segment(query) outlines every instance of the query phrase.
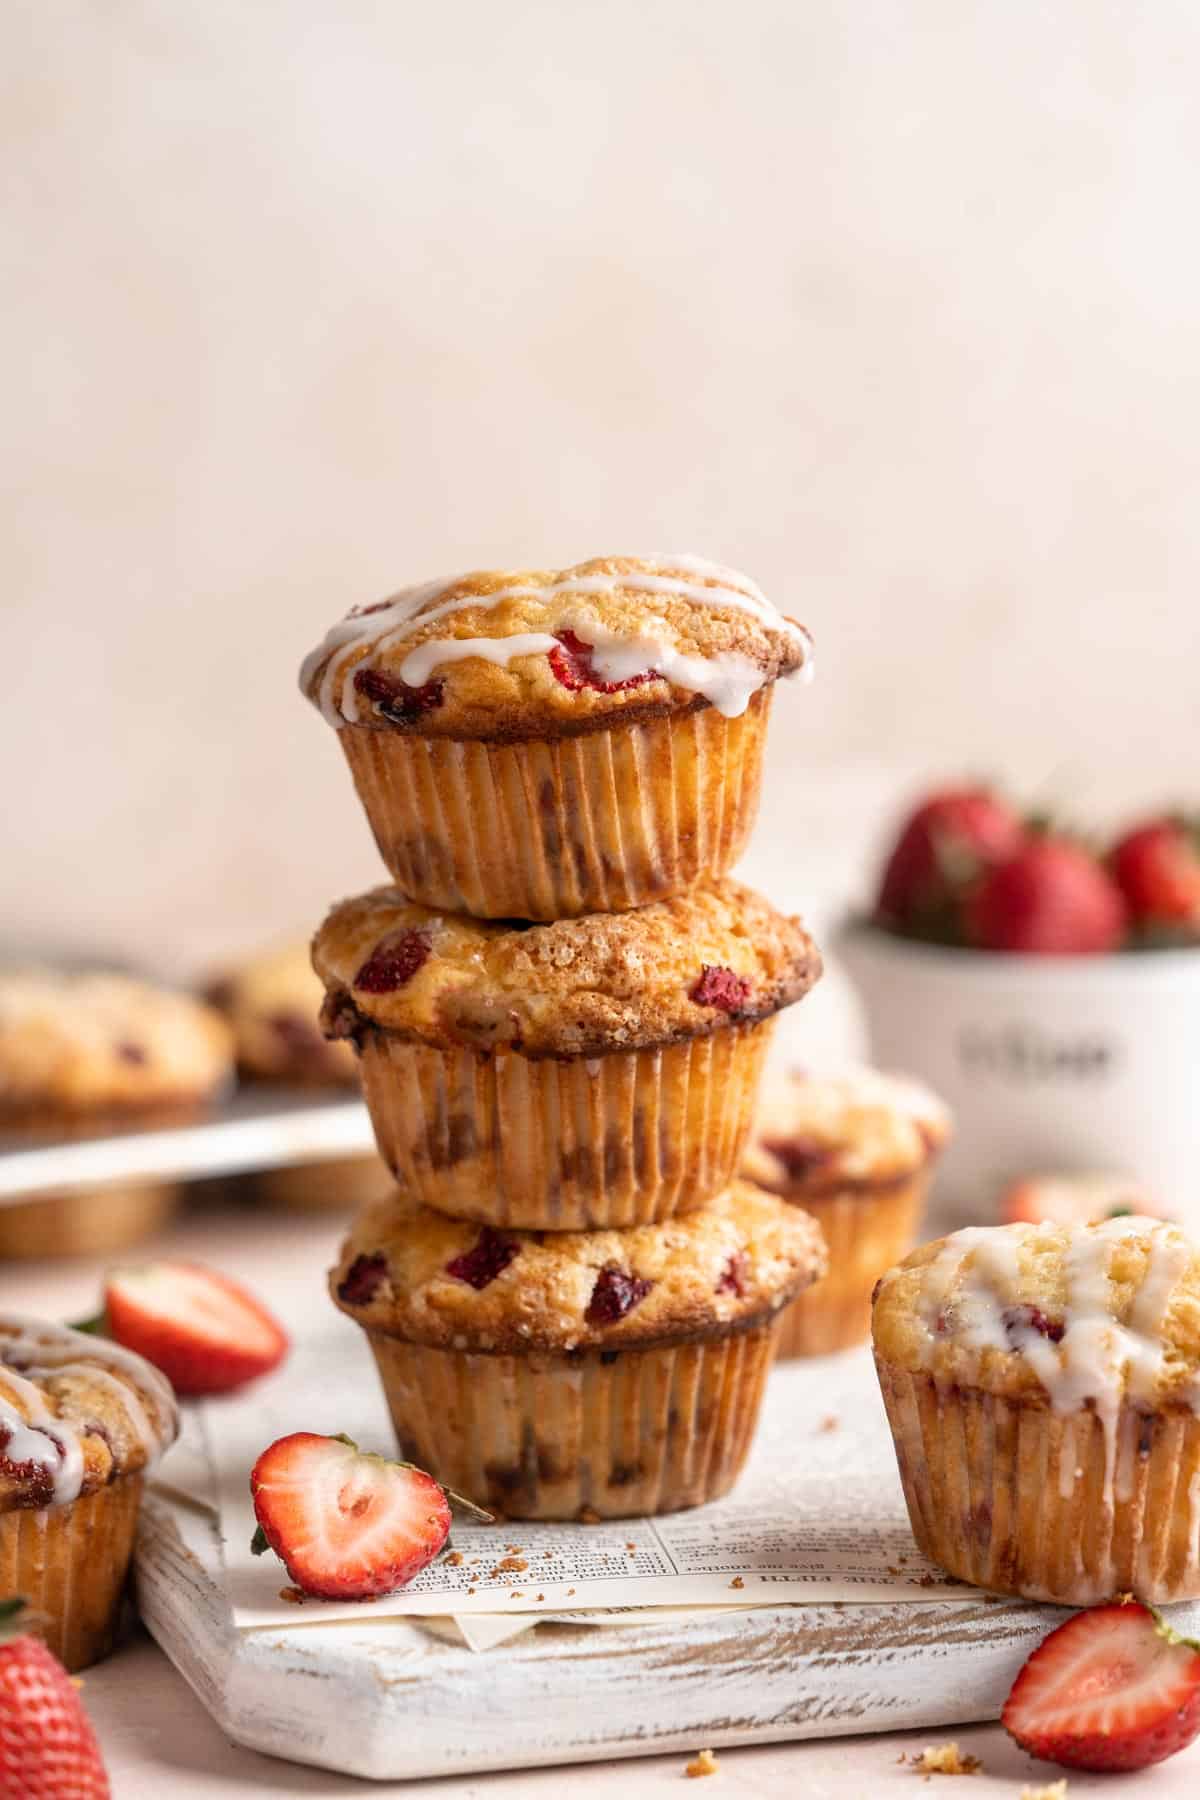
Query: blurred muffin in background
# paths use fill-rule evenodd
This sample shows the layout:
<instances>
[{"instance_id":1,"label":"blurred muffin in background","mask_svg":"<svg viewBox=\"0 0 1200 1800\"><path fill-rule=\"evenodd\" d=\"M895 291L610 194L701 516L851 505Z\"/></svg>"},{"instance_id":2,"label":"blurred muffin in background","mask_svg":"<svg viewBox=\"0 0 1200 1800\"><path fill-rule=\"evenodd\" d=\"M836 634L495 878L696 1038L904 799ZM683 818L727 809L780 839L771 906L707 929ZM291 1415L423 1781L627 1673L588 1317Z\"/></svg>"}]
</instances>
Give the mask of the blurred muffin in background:
<instances>
[{"instance_id":1,"label":"blurred muffin in background","mask_svg":"<svg viewBox=\"0 0 1200 1800\"><path fill-rule=\"evenodd\" d=\"M808 1211L821 1227L829 1249L829 1271L821 1282L792 1302L782 1320L778 1354L783 1357L825 1354L857 1344L869 1335L871 1294L877 1280L911 1248L919 1224L933 1163L950 1134L950 1114L934 1094L921 1084L863 1068L825 1077L798 1072L767 1090L760 1105L741 1169L743 1177Z\"/></svg>"},{"instance_id":2,"label":"blurred muffin in background","mask_svg":"<svg viewBox=\"0 0 1200 1800\"><path fill-rule=\"evenodd\" d=\"M231 1033L215 1009L193 998L128 976L102 972L30 968L0 970L0 1126L5 1132L70 1137L91 1136L144 1124L147 1128L194 1115L216 1098L232 1077ZM176 1184L151 1183L66 1191L0 1208L0 1257L29 1257L108 1252L132 1244L159 1227L174 1209L180 1193Z\"/></svg>"},{"instance_id":3,"label":"blurred muffin in background","mask_svg":"<svg viewBox=\"0 0 1200 1800\"><path fill-rule=\"evenodd\" d=\"M266 948L220 975L207 989L207 998L223 1012L232 1027L237 1068L243 1080L325 1090L358 1087L358 1061L351 1042L326 1040L317 1020L325 990L312 968L308 940L296 940ZM392 1185L380 1159L373 1154L259 1172L252 1190L263 1202L296 1210L355 1209L376 1199Z\"/></svg>"}]
</instances>

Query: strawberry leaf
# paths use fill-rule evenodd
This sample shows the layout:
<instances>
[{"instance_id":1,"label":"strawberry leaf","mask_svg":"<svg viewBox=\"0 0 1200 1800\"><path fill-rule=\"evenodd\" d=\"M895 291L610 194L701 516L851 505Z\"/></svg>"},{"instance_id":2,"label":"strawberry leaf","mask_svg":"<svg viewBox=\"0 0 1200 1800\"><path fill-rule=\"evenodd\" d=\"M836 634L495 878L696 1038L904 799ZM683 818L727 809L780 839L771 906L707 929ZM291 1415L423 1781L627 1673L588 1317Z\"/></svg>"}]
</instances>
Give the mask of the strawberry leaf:
<instances>
[{"instance_id":1,"label":"strawberry leaf","mask_svg":"<svg viewBox=\"0 0 1200 1800\"><path fill-rule=\"evenodd\" d=\"M252 1556L260 1556L271 1550L270 1542L262 1526L258 1525L252 1537L250 1547Z\"/></svg>"}]
</instances>

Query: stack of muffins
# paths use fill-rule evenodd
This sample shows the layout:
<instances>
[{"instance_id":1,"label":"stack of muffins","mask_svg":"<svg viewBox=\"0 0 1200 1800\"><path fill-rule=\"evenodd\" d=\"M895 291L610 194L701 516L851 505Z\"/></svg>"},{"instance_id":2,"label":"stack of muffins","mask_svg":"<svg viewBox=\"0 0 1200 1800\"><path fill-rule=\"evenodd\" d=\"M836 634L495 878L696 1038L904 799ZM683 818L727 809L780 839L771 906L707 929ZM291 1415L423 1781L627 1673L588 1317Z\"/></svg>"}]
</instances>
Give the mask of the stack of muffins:
<instances>
[{"instance_id":1,"label":"stack of muffins","mask_svg":"<svg viewBox=\"0 0 1200 1800\"><path fill-rule=\"evenodd\" d=\"M394 885L336 905L313 941L327 1035L355 1044L379 1148L399 1185L358 1216L330 1282L337 1305L368 1332L403 1453L452 1487L515 1518L639 1516L703 1502L729 1489L749 1448L784 1306L825 1271L822 1233L802 1209L736 1178L774 1015L815 983L821 960L801 925L725 875L747 840L756 810L764 736L775 680L806 668L809 640L744 577L690 557L602 559L561 573L478 574L416 588L344 619L305 664L301 685L335 727Z\"/></svg>"}]
</instances>

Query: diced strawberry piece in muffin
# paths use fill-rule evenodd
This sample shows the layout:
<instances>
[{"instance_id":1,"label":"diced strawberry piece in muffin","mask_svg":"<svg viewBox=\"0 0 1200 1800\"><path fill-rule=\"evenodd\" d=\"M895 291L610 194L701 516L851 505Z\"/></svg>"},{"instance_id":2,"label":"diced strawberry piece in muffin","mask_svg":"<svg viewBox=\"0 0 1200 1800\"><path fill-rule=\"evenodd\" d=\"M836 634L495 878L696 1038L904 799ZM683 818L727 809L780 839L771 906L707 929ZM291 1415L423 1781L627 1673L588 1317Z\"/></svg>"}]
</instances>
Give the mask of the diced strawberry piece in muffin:
<instances>
[{"instance_id":1,"label":"diced strawberry piece in muffin","mask_svg":"<svg viewBox=\"0 0 1200 1800\"><path fill-rule=\"evenodd\" d=\"M404 723L436 710L443 703L444 685L440 680L432 680L416 688L380 670L368 668L357 671L354 678L355 691L371 701L377 713L395 723Z\"/></svg>"},{"instance_id":2,"label":"diced strawberry piece in muffin","mask_svg":"<svg viewBox=\"0 0 1200 1800\"><path fill-rule=\"evenodd\" d=\"M730 967L704 964L700 976L690 990L690 997L697 1005L710 1006L731 1014L744 1008L750 997L751 985L748 979L735 973Z\"/></svg>"},{"instance_id":3,"label":"diced strawberry piece in muffin","mask_svg":"<svg viewBox=\"0 0 1200 1800\"><path fill-rule=\"evenodd\" d=\"M585 1314L588 1324L603 1325L616 1323L629 1314L651 1291L653 1283L615 1265L607 1265L598 1274Z\"/></svg>"},{"instance_id":4,"label":"diced strawberry piece in muffin","mask_svg":"<svg viewBox=\"0 0 1200 1800\"><path fill-rule=\"evenodd\" d=\"M421 968L430 955L431 945L427 933L415 930L406 930L392 935L381 941L371 955L354 976L353 986L364 993L381 994L395 991L406 985Z\"/></svg>"},{"instance_id":5,"label":"diced strawberry piece in muffin","mask_svg":"<svg viewBox=\"0 0 1200 1800\"><path fill-rule=\"evenodd\" d=\"M446 1273L469 1284L474 1289L481 1291L500 1275L519 1254L519 1243L486 1225L472 1248L451 1259L446 1266Z\"/></svg>"},{"instance_id":6,"label":"diced strawberry piece in muffin","mask_svg":"<svg viewBox=\"0 0 1200 1800\"><path fill-rule=\"evenodd\" d=\"M550 651L548 659L552 672L561 685L573 691L586 689L605 694L611 694L635 688L656 678L655 670L647 670L616 681L607 681L596 673L593 666L594 646L587 643L571 630L563 630L554 634L560 647Z\"/></svg>"}]
</instances>

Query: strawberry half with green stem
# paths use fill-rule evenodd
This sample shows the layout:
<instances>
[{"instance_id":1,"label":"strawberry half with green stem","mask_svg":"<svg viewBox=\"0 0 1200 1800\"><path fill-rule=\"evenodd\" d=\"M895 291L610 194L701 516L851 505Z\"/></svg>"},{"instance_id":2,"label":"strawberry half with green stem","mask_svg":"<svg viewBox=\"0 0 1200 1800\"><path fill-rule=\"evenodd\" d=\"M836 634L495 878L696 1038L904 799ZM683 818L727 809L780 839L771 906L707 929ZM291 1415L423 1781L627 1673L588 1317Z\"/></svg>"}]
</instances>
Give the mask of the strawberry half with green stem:
<instances>
[{"instance_id":1,"label":"strawberry half with green stem","mask_svg":"<svg viewBox=\"0 0 1200 1800\"><path fill-rule=\"evenodd\" d=\"M280 1325L253 1295L232 1279L199 1263L164 1261L112 1271L105 1282L103 1320L96 1325L119 1344L145 1357L165 1374L181 1396L215 1395L230 1392L276 1368L289 1350L289 1338Z\"/></svg>"},{"instance_id":2,"label":"strawberry half with green stem","mask_svg":"<svg viewBox=\"0 0 1200 1800\"><path fill-rule=\"evenodd\" d=\"M249 1477L258 1530L253 1547L257 1555L269 1547L282 1559L294 1584L307 1594L326 1599L365 1599L391 1592L409 1582L438 1555L446 1544L451 1524L450 1497L431 1476L413 1466L361 1451L350 1438L301 1432L276 1440L258 1459Z\"/></svg>"},{"instance_id":3,"label":"strawberry half with green stem","mask_svg":"<svg viewBox=\"0 0 1200 1800\"><path fill-rule=\"evenodd\" d=\"M28 1633L29 1616L21 1599L0 1603L0 1795L5 1800L110 1800L110 1787L95 1735L79 1696L78 1687L44 1643Z\"/></svg>"},{"instance_id":4,"label":"strawberry half with green stem","mask_svg":"<svg viewBox=\"0 0 1200 1800\"><path fill-rule=\"evenodd\" d=\"M1131 917L1142 934L1165 941L1195 942L1200 935L1200 821L1174 814L1149 821L1127 832L1110 851L1109 865L1125 899Z\"/></svg>"},{"instance_id":5,"label":"strawberry half with green stem","mask_svg":"<svg viewBox=\"0 0 1200 1800\"><path fill-rule=\"evenodd\" d=\"M966 894L985 869L1015 853L1024 840L1025 830L1019 815L1002 797L986 787L966 786L944 790L928 796L907 818L888 857L880 881L875 917L886 928L929 941L954 944L962 940L961 908Z\"/></svg>"},{"instance_id":6,"label":"strawberry half with green stem","mask_svg":"<svg viewBox=\"0 0 1200 1800\"><path fill-rule=\"evenodd\" d=\"M1191 1743L1200 1733L1200 1645L1173 1632L1154 1609L1129 1599L1079 1612L1050 1634L1030 1656L1017 1678L1002 1713L1002 1724L1018 1744L1032 1755L1068 1767L1101 1772L1135 1771L1167 1758Z\"/></svg>"}]
</instances>

